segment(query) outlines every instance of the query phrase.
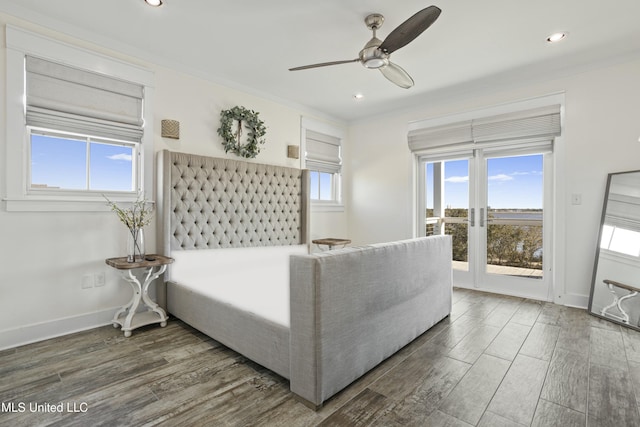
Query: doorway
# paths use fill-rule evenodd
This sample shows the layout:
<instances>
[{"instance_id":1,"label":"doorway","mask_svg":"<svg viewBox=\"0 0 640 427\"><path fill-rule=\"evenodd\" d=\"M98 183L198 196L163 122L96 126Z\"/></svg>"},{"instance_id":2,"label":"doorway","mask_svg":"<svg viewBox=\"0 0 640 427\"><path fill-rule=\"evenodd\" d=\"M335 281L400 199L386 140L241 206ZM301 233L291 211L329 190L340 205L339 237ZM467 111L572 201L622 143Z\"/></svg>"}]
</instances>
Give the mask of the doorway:
<instances>
[{"instance_id":1,"label":"doorway","mask_svg":"<svg viewBox=\"0 0 640 427\"><path fill-rule=\"evenodd\" d=\"M420 235L452 235L453 247L454 286L472 288L505 294L550 301L552 287L550 271L552 228L552 156L550 145L525 147L521 145L516 148L500 148L475 149L463 154L449 156L440 154L436 159L427 155L420 157L421 210L425 214L419 216Z\"/></svg>"}]
</instances>

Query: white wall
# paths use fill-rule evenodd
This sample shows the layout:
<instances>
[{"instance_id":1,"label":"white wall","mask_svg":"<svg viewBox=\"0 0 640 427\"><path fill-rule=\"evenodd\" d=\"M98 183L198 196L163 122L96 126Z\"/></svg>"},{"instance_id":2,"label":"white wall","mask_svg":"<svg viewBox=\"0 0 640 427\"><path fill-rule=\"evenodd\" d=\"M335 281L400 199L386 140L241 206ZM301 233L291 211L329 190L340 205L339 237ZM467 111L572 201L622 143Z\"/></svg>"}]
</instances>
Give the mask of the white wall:
<instances>
[{"instance_id":1,"label":"white wall","mask_svg":"<svg viewBox=\"0 0 640 427\"><path fill-rule=\"evenodd\" d=\"M126 304L131 296L131 287L103 262L106 258L120 256L124 251L126 230L112 212L7 212L4 206L0 212L0 349L109 323L117 307ZM267 142L254 162L299 167L300 161L286 158L287 145L300 143L300 123L302 114L344 129L344 124L289 106L150 64L140 64L155 72L154 151L166 149L220 157L238 158L231 154L225 154L217 133L220 111L238 105L258 111L267 128ZM9 23L138 64L134 58L128 58L5 16L0 15L1 34L0 44L4 46L4 24ZM346 233L346 213L312 214L312 235L323 235L334 228ZM4 49L0 57L0 128L5 130L5 54ZM180 140L161 138L160 123L162 119L180 120ZM0 196L6 197L5 144L12 143L0 132ZM106 283L104 287L80 289L84 274L92 275L105 272ZM155 252L155 231L153 223L145 231L147 252Z\"/></svg>"},{"instance_id":2,"label":"white wall","mask_svg":"<svg viewBox=\"0 0 640 427\"><path fill-rule=\"evenodd\" d=\"M504 90L485 91L454 102L440 102L438 106L426 98L424 107L359 122L350 126L350 149L359 155L351 157L349 180L351 184L348 219L348 229L355 243L361 244L412 237L412 202L414 188L412 181L412 159L406 144L407 122L458 113L526 99L563 91L565 95L565 125L562 139L565 163L558 165L559 181L565 196L562 206L556 207L556 211L565 214L557 233L564 233L566 239L564 274L556 283L559 293L568 304L586 305L589 293L597 236L607 173L611 172L640 169L640 59L580 73L566 77ZM571 205L570 196L573 192L582 194L582 205Z\"/></svg>"},{"instance_id":3,"label":"white wall","mask_svg":"<svg viewBox=\"0 0 640 427\"><path fill-rule=\"evenodd\" d=\"M353 243L358 245L376 242L390 241L412 237L413 195L411 188L413 169L412 157L407 147L407 132L408 116L403 115L395 117L378 119L350 126L349 136L351 156L346 181L349 186L349 196L348 227Z\"/></svg>"}]
</instances>

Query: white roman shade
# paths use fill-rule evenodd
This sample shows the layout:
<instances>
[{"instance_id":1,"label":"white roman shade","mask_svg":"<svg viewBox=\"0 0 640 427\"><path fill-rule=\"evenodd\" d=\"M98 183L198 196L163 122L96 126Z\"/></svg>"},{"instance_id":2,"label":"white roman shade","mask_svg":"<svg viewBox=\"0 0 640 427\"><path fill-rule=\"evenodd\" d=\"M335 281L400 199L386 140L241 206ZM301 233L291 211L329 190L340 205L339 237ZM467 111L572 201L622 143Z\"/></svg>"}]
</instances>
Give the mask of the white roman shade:
<instances>
[{"instance_id":1,"label":"white roman shade","mask_svg":"<svg viewBox=\"0 0 640 427\"><path fill-rule=\"evenodd\" d=\"M605 220L605 224L639 232L640 232L640 221L637 219L640 218L640 198L630 195L616 194L610 192L608 196Z\"/></svg>"},{"instance_id":2,"label":"white roman shade","mask_svg":"<svg viewBox=\"0 0 640 427\"><path fill-rule=\"evenodd\" d=\"M457 146L461 149L465 147L473 144L472 125L472 121L465 121L456 123L414 130L409 132L408 140L410 151L418 151L430 148L443 147L445 146L450 147Z\"/></svg>"},{"instance_id":3,"label":"white roman shade","mask_svg":"<svg viewBox=\"0 0 640 427\"><path fill-rule=\"evenodd\" d=\"M490 147L507 143L511 145L520 142L530 142L534 140L542 140L551 141L561 133L560 114L560 104L544 107L498 115L437 126L411 129L408 135L408 144L411 152L418 152L444 148L448 150L465 151L477 148Z\"/></svg>"},{"instance_id":4,"label":"white roman shade","mask_svg":"<svg viewBox=\"0 0 640 427\"><path fill-rule=\"evenodd\" d=\"M142 85L121 80L115 78L68 66L31 56L26 56L26 121L27 125L103 137L119 139L134 142L140 142L143 134L143 105L144 89Z\"/></svg>"},{"instance_id":5,"label":"white roman shade","mask_svg":"<svg viewBox=\"0 0 640 427\"><path fill-rule=\"evenodd\" d=\"M626 218L607 215L605 218L604 225L614 226L620 228L627 230L631 230L640 233L640 222L636 219L630 219Z\"/></svg>"},{"instance_id":6,"label":"white roman shade","mask_svg":"<svg viewBox=\"0 0 640 427\"><path fill-rule=\"evenodd\" d=\"M306 151L305 156L307 169L330 173L340 173L342 164L341 153L341 142L338 138L306 129L306 137L305 141L306 147Z\"/></svg>"}]
</instances>

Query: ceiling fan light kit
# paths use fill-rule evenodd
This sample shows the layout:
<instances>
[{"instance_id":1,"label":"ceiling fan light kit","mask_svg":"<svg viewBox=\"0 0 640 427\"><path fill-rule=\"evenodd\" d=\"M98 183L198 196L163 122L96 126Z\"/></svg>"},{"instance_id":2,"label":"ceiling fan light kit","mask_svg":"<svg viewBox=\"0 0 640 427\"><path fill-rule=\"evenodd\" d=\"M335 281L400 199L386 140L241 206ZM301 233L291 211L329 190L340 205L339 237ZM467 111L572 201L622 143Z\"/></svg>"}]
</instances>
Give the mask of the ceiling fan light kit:
<instances>
[{"instance_id":1,"label":"ceiling fan light kit","mask_svg":"<svg viewBox=\"0 0 640 427\"><path fill-rule=\"evenodd\" d=\"M378 69L385 66L389 65L389 61L388 58L381 57L377 57L364 53L361 58L361 61L366 68L373 69Z\"/></svg>"},{"instance_id":2,"label":"ceiling fan light kit","mask_svg":"<svg viewBox=\"0 0 640 427\"><path fill-rule=\"evenodd\" d=\"M433 24L442 11L436 6L429 6L415 14L392 31L384 41L377 38L376 33L385 20L382 14L369 14L364 20L367 27L373 32L373 36L365 45L356 59L321 63L291 68L290 71L295 71L354 62L359 62L368 69L378 69L390 81L400 87L408 89L414 85L414 81L404 69L389 60L390 54L406 45L412 41Z\"/></svg>"}]
</instances>

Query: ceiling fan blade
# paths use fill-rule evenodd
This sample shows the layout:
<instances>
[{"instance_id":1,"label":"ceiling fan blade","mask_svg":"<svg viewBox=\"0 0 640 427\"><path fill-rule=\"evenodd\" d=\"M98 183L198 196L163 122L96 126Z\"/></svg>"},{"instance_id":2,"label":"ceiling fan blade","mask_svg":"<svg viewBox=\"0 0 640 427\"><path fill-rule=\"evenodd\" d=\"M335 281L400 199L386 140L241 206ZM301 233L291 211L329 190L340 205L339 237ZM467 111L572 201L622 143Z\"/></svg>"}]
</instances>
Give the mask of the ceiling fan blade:
<instances>
[{"instance_id":1,"label":"ceiling fan blade","mask_svg":"<svg viewBox=\"0 0 640 427\"><path fill-rule=\"evenodd\" d=\"M308 69L322 67L342 64L361 61L359 60L361 59L358 58L351 60L346 60L329 62L314 64L303 66L288 69L290 70L288 71L295 71Z\"/></svg>"},{"instance_id":2,"label":"ceiling fan blade","mask_svg":"<svg viewBox=\"0 0 640 427\"><path fill-rule=\"evenodd\" d=\"M435 6L430 6L413 15L390 33L379 47L385 53L390 54L408 44L434 23L441 13L441 9Z\"/></svg>"},{"instance_id":3,"label":"ceiling fan blade","mask_svg":"<svg viewBox=\"0 0 640 427\"><path fill-rule=\"evenodd\" d=\"M411 88L414 84L413 80L406 71L399 66L395 64L390 62L388 65L380 68L379 69L384 76L390 81L402 88L406 89Z\"/></svg>"}]
</instances>

